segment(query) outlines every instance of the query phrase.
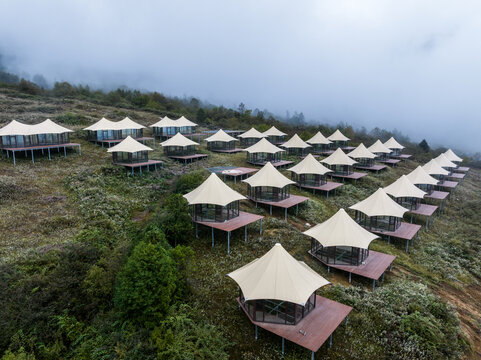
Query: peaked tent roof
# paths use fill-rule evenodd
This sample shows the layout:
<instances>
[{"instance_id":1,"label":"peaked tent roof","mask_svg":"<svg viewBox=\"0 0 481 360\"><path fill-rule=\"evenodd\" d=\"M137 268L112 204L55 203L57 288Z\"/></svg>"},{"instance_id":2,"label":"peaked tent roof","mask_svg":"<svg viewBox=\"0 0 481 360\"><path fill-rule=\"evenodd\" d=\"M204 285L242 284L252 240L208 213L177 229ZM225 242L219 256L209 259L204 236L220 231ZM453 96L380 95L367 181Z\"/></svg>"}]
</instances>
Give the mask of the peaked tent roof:
<instances>
[{"instance_id":1,"label":"peaked tent roof","mask_svg":"<svg viewBox=\"0 0 481 360\"><path fill-rule=\"evenodd\" d=\"M251 129L247 131L242 134L238 135L239 138L263 138L267 136L265 135L254 128L251 128Z\"/></svg>"},{"instance_id":2,"label":"peaked tent roof","mask_svg":"<svg viewBox=\"0 0 481 360\"><path fill-rule=\"evenodd\" d=\"M131 119L127 117L122 120L117 122L111 121L105 118L103 118L97 122L90 126L84 129L85 130L97 131L106 130L117 130L138 129L142 129L146 127L131 120Z\"/></svg>"},{"instance_id":3,"label":"peaked tent roof","mask_svg":"<svg viewBox=\"0 0 481 360\"><path fill-rule=\"evenodd\" d=\"M357 159L361 158L365 158L372 159L376 158L376 155L367 149L363 143L360 144L360 145L355 148L355 149L348 153L347 154L349 157Z\"/></svg>"},{"instance_id":4,"label":"peaked tent roof","mask_svg":"<svg viewBox=\"0 0 481 360\"><path fill-rule=\"evenodd\" d=\"M319 130L313 137L306 141L307 143L312 144L327 144L325 145L332 143L332 141L331 141L324 136Z\"/></svg>"},{"instance_id":5,"label":"peaked tent roof","mask_svg":"<svg viewBox=\"0 0 481 360\"><path fill-rule=\"evenodd\" d=\"M433 177L426 172L421 166L419 166L406 176L414 185L421 184L437 185L438 181L438 180Z\"/></svg>"},{"instance_id":6,"label":"peaked tent roof","mask_svg":"<svg viewBox=\"0 0 481 360\"><path fill-rule=\"evenodd\" d=\"M233 137L225 132L221 129L216 132L216 133L205 139L206 142L214 142L214 141L218 142L222 142L239 141L239 140Z\"/></svg>"},{"instance_id":7,"label":"peaked tent roof","mask_svg":"<svg viewBox=\"0 0 481 360\"><path fill-rule=\"evenodd\" d=\"M395 137L392 137L384 143L385 146L390 149L404 149L405 147L397 142L394 138Z\"/></svg>"},{"instance_id":8,"label":"peaked tent roof","mask_svg":"<svg viewBox=\"0 0 481 360\"><path fill-rule=\"evenodd\" d=\"M127 117L124 118L124 119L116 123L118 128L118 130L131 129L142 129L146 127L142 125L135 122L129 118Z\"/></svg>"},{"instance_id":9,"label":"peaked tent roof","mask_svg":"<svg viewBox=\"0 0 481 360\"><path fill-rule=\"evenodd\" d=\"M420 189L411 182L406 175L403 175L393 183L383 189L387 194L391 195L396 198L403 197L423 198L427 194Z\"/></svg>"},{"instance_id":10,"label":"peaked tent roof","mask_svg":"<svg viewBox=\"0 0 481 360\"><path fill-rule=\"evenodd\" d=\"M457 164L456 164L451 161L442 153L441 154L437 156L437 157L433 159L436 160L441 167L456 168L457 166Z\"/></svg>"},{"instance_id":11,"label":"peaked tent roof","mask_svg":"<svg viewBox=\"0 0 481 360\"><path fill-rule=\"evenodd\" d=\"M128 135L126 138L116 145L108 149L107 152L120 152L133 153L141 151L152 151L153 149L137 141Z\"/></svg>"},{"instance_id":12,"label":"peaked tent roof","mask_svg":"<svg viewBox=\"0 0 481 360\"><path fill-rule=\"evenodd\" d=\"M308 154L304 159L294 166L287 170L299 174L313 174L324 175L329 172L333 171L327 168L314 158L313 154Z\"/></svg>"},{"instance_id":13,"label":"peaked tent roof","mask_svg":"<svg viewBox=\"0 0 481 360\"><path fill-rule=\"evenodd\" d=\"M367 198L348 208L351 209L360 211L370 217L375 216L386 216L403 217L404 213L409 210L398 204L393 200L389 197L383 189L379 188L379 189Z\"/></svg>"},{"instance_id":14,"label":"peaked tent roof","mask_svg":"<svg viewBox=\"0 0 481 360\"><path fill-rule=\"evenodd\" d=\"M174 136L160 144L162 147L167 146L179 146L183 147L193 145L197 145L199 144L189 139L183 135L179 132L174 135Z\"/></svg>"},{"instance_id":15,"label":"peaked tent roof","mask_svg":"<svg viewBox=\"0 0 481 360\"><path fill-rule=\"evenodd\" d=\"M179 126L175 120L171 119L167 116L161 118L161 120L149 126L152 127L157 127L161 128L170 127L179 127Z\"/></svg>"},{"instance_id":16,"label":"peaked tent roof","mask_svg":"<svg viewBox=\"0 0 481 360\"><path fill-rule=\"evenodd\" d=\"M274 247L261 257L228 274L240 287L246 300L269 299L292 302L297 304L304 305L312 294L319 288L330 283L306 265L304 262L298 261L293 257L283 248L281 244L277 243Z\"/></svg>"},{"instance_id":17,"label":"peaked tent roof","mask_svg":"<svg viewBox=\"0 0 481 360\"><path fill-rule=\"evenodd\" d=\"M373 153L390 153L393 151L387 147L378 139L376 142L369 147L367 149Z\"/></svg>"},{"instance_id":18,"label":"peaked tent roof","mask_svg":"<svg viewBox=\"0 0 481 360\"><path fill-rule=\"evenodd\" d=\"M7 125L0 129L0 136L6 136L10 135L13 136L17 135L22 136L34 135L43 134L57 134L69 132L74 132L69 129L55 123L49 119L47 119L42 122L37 124L31 125L26 124L13 120Z\"/></svg>"},{"instance_id":19,"label":"peaked tent roof","mask_svg":"<svg viewBox=\"0 0 481 360\"><path fill-rule=\"evenodd\" d=\"M262 133L266 136L283 136L288 135L279 130L274 126L272 126L272 127L264 132Z\"/></svg>"},{"instance_id":20,"label":"peaked tent roof","mask_svg":"<svg viewBox=\"0 0 481 360\"><path fill-rule=\"evenodd\" d=\"M330 135L327 139L331 141L349 141L350 139L343 134L341 133L339 129L337 129L334 133Z\"/></svg>"},{"instance_id":21,"label":"peaked tent roof","mask_svg":"<svg viewBox=\"0 0 481 360\"><path fill-rule=\"evenodd\" d=\"M455 162L461 162L464 160L458 156L450 149L448 149L444 154L448 160Z\"/></svg>"},{"instance_id":22,"label":"peaked tent roof","mask_svg":"<svg viewBox=\"0 0 481 360\"><path fill-rule=\"evenodd\" d=\"M443 168L441 166L435 159L431 159L429 162L422 166L425 171L430 175L449 175L449 172Z\"/></svg>"},{"instance_id":23,"label":"peaked tent roof","mask_svg":"<svg viewBox=\"0 0 481 360\"><path fill-rule=\"evenodd\" d=\"M286 151L282 149L273 144L263 137L262 139L255 144L243 150L249 153L268 153L273 154L278 152L282 152Z\"/></svg>"},{"instance_id":24,"label":"peaked tent roof","mask_svg":"<svg viewBox=\"0 0 481 360\"><path fill-rule=\"evenodd\" d=\"M286 186L292 184L296 183L286 177L281 173L268 161L260 170L250 177L242 181L248 184L253 187L265 186L270 187L282 188Z\"/></svg>"},{"instance_id":25,"label":"peaked tent roof","mask_svg":"<svg viewBox=\"0 0 481 360\"><path fill-rule=\"evenodd\" d=\"M310 145L304 141L296 134L294 134L289 140L284 143L279 146L281 146L285 148L300 148L304 149L312 146Z\"/></svg>"},{"instance_id":26,"label":"peaked tent roof","mask_svg":"<svg viewBox=\"0 0 481 360\"><path fill-rule=\"evenodd\" d=\"M373 240L379 237L368 231L358 224L347 214L345 210L341 208L339 211L326 221L311 228L302 233L317 240L323 247L338 246L349 246L367 249Z\"/></svg>"},{"instance_id":27,"label":"peaked tent roof","mask_svg":"<svg viewBox=\"0 0 481 360\"><path fill-rule=\"evenodd\" d=\"M178 127L193 126L191 127L197 126L197 124L189 120L183 116L182 115L179 119L175 120Z\"/></svg>"},{"instance_id":28,"label":"peaked tent roof","mask_svg":"<svg viewBox=\"0 0 481 360\"><path fill-rule=\"evenodd\" d=\"M358 163L345 154L341 148L337 148L330 156L320 161L329 165L352 165L356 163Z\"/></svg>"},{"instance_id":29,"label":"peaked tent roof","mask_svg":"<svg viewBox=\"0 0 481 360\"><path fill-rule=\"evenodd\" d=\"M229 187L213 172L204 182L195 189L182 196L188 201L189 205L202 204L212 204L221 206L225 206L235 201L246 199L245 197Z\"/></svg>"}]
</instances>

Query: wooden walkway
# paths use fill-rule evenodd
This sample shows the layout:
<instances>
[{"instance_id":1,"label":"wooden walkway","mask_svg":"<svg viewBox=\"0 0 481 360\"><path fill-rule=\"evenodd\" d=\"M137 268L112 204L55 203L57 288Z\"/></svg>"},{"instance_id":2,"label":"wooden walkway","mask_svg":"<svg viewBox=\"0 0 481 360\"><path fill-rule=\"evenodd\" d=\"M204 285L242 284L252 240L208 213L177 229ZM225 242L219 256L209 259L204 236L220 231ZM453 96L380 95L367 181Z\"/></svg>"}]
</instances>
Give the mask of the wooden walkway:
<instances>
[{"instance_id":1,"label":"wooden walkway","mask_svg":"<svg viewBox=\"0 0 481 360\"><path fill-rule=\"evenodd\" d=\"M434 191L430 194L426 194L424 198L427 200L428 199L434 200L438 200L440 205L438 211L441 213L443 209L444 205L444 202L448 200L445 199L449 196L450 193L449 192L439 191Z\"/></svg>"},{"instance_id":2,"label":"wooden walkway","mask_svg":"<svg viewBox=\"0 0 481 360\"><path fill-rule=\"evenodd\" d=\"M285 209L285 220L287 220L287 212L288 208L290 208L294 206L296 206L296 216L298 212L298 205L309 200L309 198L302 196L294 195L290 195L289 197L283 200L275 202L273 202L257 200L250 198L249 199L254 202L255 202L257 208L259 202L259 204L269 205L270 211L270 215L272 215L272 207L277 207Z\"/></svg>"},{"instance_id":3,"label":"wooden walkway","mask_svg":"<svg viewBox=\"0 0 481 360\"><path fill-rule=\"evenodd\" d=\"M378 172L381 170L385 169L388 167L385 165L379 165L375 164L371 166L358 166L354 165L355 168L357 169L373 171Z\"/></svg>"},{"instance_id":4,"label":"wooden walkway","mask_svg":"<svg viewBox=\"0 0 481 360\"><path fill-rule=\"evenodd\" d=\"M396 159L386 159L384 160L378 160L376 161L381 162L389 165L394 166L400 162L402 160Z\"/></svg>"},{"instance_id":5,"label":"wooden walkway","mask_svg":"<svg viewBox=\"0 0 481 360\"><path fill-rule=\"evenodd\" d=\"M294 184L297 186L304 189L308 189L313 191L313 194L315 194L315 191L325 191L326 193L326 198L330 197L329 196L329 191L334 191L335 192L337 188L338 188L344 185L342 183L327 181L327 183L320 186L318 186L300 185L299 183Z\"/></svg>"},{"instance_id":6,"label":"wooden walkway","mask_svg":"<svg viewBox=\"0 0 481 360\"><path fill-rule=\"evenodd\" d=\"M11 157L9 156L11 151L13 160L14 167L16 164L16 155L15 157L16 152L25 152L26 157L29 150L31 153L31 160L33 164L35 162L34 157L34 151L41 151L43 156L45 150L47 150L49 160L51 160L51 150L56 149L60 152L60 149L63 148L64 157L66 157L66 148L78 148L79 154L81 156L81 145L77 143L65 143L63 144L39 145L26 147L22 147L12 148L8 147L4 148L0 148L0 150L6 151L7 158Z\"/></svg>"},{"instance_id":7,"label":"wooden walkway","mask_svg":"<svg viewBox=\"0 0 481 360\"><path fill-rule=\"evenodd\" d=\"M142 173L142 167L146 167L148 171L150 167L150 166L154 166L155 170L157 170L157 165L160 165L160 167L163 167L163 162L158 160L148 160L147 162L131 163L126 163L114 162L115 165L117 165L125 167L131 169L131 172L133 175L135 167L140 169L140 173Z\"/></svg>"},{"instance_id":8,"label":"wooden walkway","mask_svg":"<svg viewBox=\"0 0 481 360\"><path fill-rule=\"evenodd\" d=\"M272 162L270 163L276 168L280 168L284 166L286 167L291 164L293 163L293 161L281 160L280 161ZM254 162L246 161L249 163L256 166L263 166L268 162Z\"/></svg>"},{"instance_id":9,"label":"wooden walkway","mask_svg":"<svg viewBox=\"0 0 481 360\"><path fill-rule=\"evenodd\" d=\"M177 156L168 156L169 158L186 163L190 161L191 163L194 161L203 159L209 156L205 154L193 154L195 155Z\"/></svg>"},{"instance_id":10,"label":"wooden walkway","mask_svg":"<svg viewBox=\"0 0 481 360\"><path fill-rule=\"evenodd\" d=\"M328 173L329 176L343 179L357 180L363 178L363 177L369 175L366 173L358 172L354 172L348 175L338 174L332 173Z\"/></svg>"},{"instance_id":11,"label":"wooden walkway","mask_svg":"<svg viewBox=\"0 0 481 360\"><path fill-rule=\"evenodd\" d=\"M406 252L408 252L409 244L410 240L412 243L414 238L418 233L421 228L421 225L407 223L402 221L400 225L395 231L388 231L368 230L374 233L381 235L387 236L388 243L390 243L391 237L406 240Z\"/></svg>"},{"instance_id":12,"label":"wooden walkway","mask_svg":"<svg viewBox=\"0 0 481 360\"><path fill-rule=\"evenodd\" d=\"M413 221L413 216L416 215L425 216L426 218L426 224L425 222L426 229L428 229L431 222L431 220L435 220L432 217L438 209L438 206L426 204L420 204L419 208L414 210L410 210L409 212L411 215L411 224Z\"/></svg>"},{"instance_id":13,"label":"wooden walkway","mask_svg":"<svg viewBox=\"0 0 481 360\"><path fill-rule=\"evenodd\" d=\"M229 220L223 222L193 221L195 224L195 234L198 239L198 224L199 224L212 228L212 247L214 247L214 229L215 229L227 232L227 253L230 253L230 242L231 232L240 228L245 227L245 241L247 241L247 225L255 222L260 221L260 234L262 234L262 220L264 216L254 214L241 211L239 211L239 216Z\"/></svg>"},{"instance_id":14,"label":"wooden walkway","mask_svg":"<svg viewBox=\"0 0 481 360\"><path fill-rule=\"evenodd\" d=\"M468 167L458 167L453 170L456 172L461 172L465 173L469 171L471 169Z\"/></svg>"},{"instance_id":15,"label":"wooden walkway","mask_svg":"<svg viewBox=\"0 0 481 360\"><path fill-rule=\"evenodd\" d=\"M438 185L435 185L439 188L445 188L450 190L454 190L458 184L458 182L454 181L448 181L446 180L441 183L438 183Z\"/></svg>"},{"instance_id":16,"label":"wooden walkway","mask_svg":"<svg viewBox=\"0 0 481 360\"><path fill-rule=\"evenodd\" d=\"M208 149L212 152L223 153L229 154L241 152L244 150L240 148L233 148L235 149L230 149L220 150Z\"/></svg>"},{"instance_id":17,"label":"wooden walkway","mask_svg":"<svg viewBox=\"0 0 481 360\"><path fill-rule=\"evenodd\" d=\"M384 275L385 271L392 266L396 256L391 255L369 250L369 256L365 259L364 263L358 266L349 265L329 264L324 261L319 255L313 254L311 250L307 252L313 257L327 266L329 272L331 267L337 269L344 271L349 273L349 283L351 283L351 274L359 275L359 276L373 280L373 291L375 286L375 281Z\"/></svg>"},{"instance_id":18,"label":"wooden walkway","mask_svg":"<svg viewBox=\"0 0 481 360\"><path fill-rule=\"evenodd\" d=\"M253 324L256 326L256 341L257 339L257 326L292 342L313 352L311 359L314 359L314 354L329 338L331 347L332 343L332 334L347 317L353 308L335 301L316 295L316 306L307 316L295 325L278 324L253 321L242 305L239 298L237 299L240 306Z\"/></svg>"}]
</instances>

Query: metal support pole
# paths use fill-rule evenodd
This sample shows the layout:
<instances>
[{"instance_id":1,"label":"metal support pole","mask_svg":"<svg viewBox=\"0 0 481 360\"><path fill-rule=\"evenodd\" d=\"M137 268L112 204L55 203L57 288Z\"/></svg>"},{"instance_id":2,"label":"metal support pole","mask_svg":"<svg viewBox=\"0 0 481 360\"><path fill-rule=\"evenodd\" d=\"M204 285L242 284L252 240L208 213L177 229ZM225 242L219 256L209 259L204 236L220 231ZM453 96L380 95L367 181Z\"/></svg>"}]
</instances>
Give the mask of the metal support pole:
<instances>
[{"instance_id":1,"label":"metal support pole","mask_svg":"<svg viewBox=\"0 0 481 360\"><path fill-rule=\"evenodd\" d=\"M331 333L329 340L329 348L333 347L332 346L332 340L333 334Z\"/></svg>"},{"instance_id":2,"label":"metal support pole","mask_svg":"<svg viewBox=\"0 0 481 360\"><path fill-rule=\"evenodd\" d=\"M245 242L247 242L247 225L245 225Z\"/></svg>"},{"instance_id":3,"label":"metal support pole","mask_svg":"<svg viewBox=\"0 0 481 360\"><path fill-rule=\"evenodd\" d=\"M287 222L287 208L285 208L285 219Z\"/></svg>"},{"instance_id":4,"label":"metal support pole","mask_svg":"<svg viewBox=\"0 0 481 360\"><path fill-rule=\"evenodd\" d=\"M284 356L284 350L285 344L285 340L282 336L282 356Z\"/></svg>"},{"instance_id":5,"label":"metal support pole","mask_svg":"<svg viewBox=\"0 0 481 360\"><path fill-rule=\"evenodd\" d=\"M392 270L392 263L391 262L389 269L391 273Z\"/></svg>"},{"instance_id":6,"label":"metal support pole","mask_svg":"<svg viewBox=\"0 0 481 360\"><path fill-rule=\"evenodd\" d=\"M345 323L346 328L348 324L348 316L346 316Z\"/></svg>"},{"instance_id":7,"label":"metal support pole","mask_svg":"<svg viewBox=\"0 0 481 360\"><path fill-rule=\"evenodd\" d=\"M34 159L33 148L31 151L32 161L32 163L34 163Z\"/></svg>"},{"instance_id":8,"label":"metal support pole","mask_svg":"<svg viewBox=\"0 0 481 360\"><path fill-rule=\"evenodd\" d=\"M64 145L64 157L66 157L66 148Z\"/></svg>"},{"instance_id":9,"label":"metal support pole","mask_svg":"<svg viewBox=\"0 0 481 360\"><path fill-rule=\"evenodd\" d=\"M50 148L48 148L48 155L50 161L51 159L51 155Z\"/></svg>"},{"instance_id":10,"label":"metal support pole","mask_svg":"<svg viewBox=\"0 0 481 360\"><path fill-rule=\"evenodd\" d=\"M387 242L389 245L390 243L390 235L388 235Z\"/></svg>"},{"instance_id":11,"label":"metal support pole","mask_svg":"<svg viewBox=\"0 0 481 360\"><path fill-rule=\"evenodd\" d=\"M384 282L384 274L385 274L383 271L381 282Z\"/></svg>"},{"instance_id":12,"label":"metal support pole","mask_svg":"<svg viewBox=\"0 0 481 360\"><path fill-rule=\"evenodd\" d=\"M296 204L296 217L298 214L298 204Z\"/></svg>"},{"instance_id":13,"label":"metal support pole","mask_svg":"<svg viewBox=\"0 0 481 360\"><path fill-rule=\"evenodd\" d=\"M260 235L262 235L262 219L260 219Z\"/></svg>"},{"instance_id":14,"label":"metal support pole","mask_svg":"<svg viewBox=\"0 0 481 360\"><path fill-rule=\"evenodd\" d=\"M330 271L330 266L328 266L327 268L328 274Z\"/></svg>"},{"instance_id":15,"label":"metal support pole","mask_svg":"<svg viewBox=\"0 0 481 360\"><path fill-rule=\"evenodd\" d=\"M13 157L14 167L16 165L15 152L16 151L12 151L13 155Z\"/></svg>"},{"instance_id":16,"label":"metal support pole","mask_svg":"<svg viewBox=\"0 0 481 360\"><path fill-rule=\"evenodd\" d=\"M315 353L313 350L311 353L311 360L314 360Z\"/></svg>"},{"instance_id":17,"label":"metal support pole","mask_svg":"<svg viewBox=\"0 0 481 360\"><path fill-rule=\"evenodd\" d=\"M211 228L212 238L212 247L214 247L214 228Z\"/></svg>"},{"instance_id":18,"label":"metal support pole","mask_svg":"<svg viewBox=\"0 0 481 360\"><path fill-rule=\"evenodd\" d=\"M228 232L228 240L227 253L230 254L230 242L231 232Z\"/></svg>"},{"instance_id":19,"label":"metal support pole","mask_svg":"<svg viewBox=\"0 0 481 360\"><path fill-rule=\"evenodd\" d=\"M272 205L268 205L270 206L270 215L272 215Z\"/></svg>"},{"instance_id":20,"label":"metal support pole","mask_svg":"<svg viewBox=\"0 0 481 360\"><path fill-rule=\"evenodd\" d=\"M198 237L198 223L195 223L195 235L197 239Z\"/></svg>"},{"instance_id":21,"label":"metal support pole","mask_svg":"<svg viewBox=\"0 0 481 360\"><path fill-rule=\"evenodd\" d=\"M406 254L408 252L409 244L409 240L406 240Z\"/></svg>"},{"instance_id":22,"label":"metal support pole","mask_svg":"<svg viewBox=\"0 0 481 360\"><path fill-rule=\"evenodd\" d=\"M258 329L256 324L255 326L255 338L256 342L258 338Z\"/></svg>"},{"instance_id":23,"label":"metal support pole","mask_svg":"<svg viewBox=\"0 0 481 360\"><path fill-rule=\"evenodd\" d=\"M375 289L375 287L376 281L377 280L373 279L372 288L373 293Z\"/></svg>"},{"instance_id":24,"label":"metal support pole","mask_svg":"<svg viewBox=\"0 0 481 360\"><path fill-rule=\"evenodd\" d=\"M352 274L353 273L349 272L349 283L351 283L351 278Z\"/></svg>"}]
</instances>

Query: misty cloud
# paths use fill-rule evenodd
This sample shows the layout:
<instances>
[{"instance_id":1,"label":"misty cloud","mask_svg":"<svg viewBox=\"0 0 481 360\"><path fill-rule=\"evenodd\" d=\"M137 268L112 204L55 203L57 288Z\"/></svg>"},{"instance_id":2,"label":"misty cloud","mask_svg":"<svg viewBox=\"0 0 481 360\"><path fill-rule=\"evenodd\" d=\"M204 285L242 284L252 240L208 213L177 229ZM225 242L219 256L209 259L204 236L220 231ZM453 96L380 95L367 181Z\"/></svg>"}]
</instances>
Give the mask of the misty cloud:
<instances>
[{"instance_id":1,"label":"misty cloud","mask_svg":"<svg viewBox=\"0 0 481 360\"><path fill-rule=\"evenodd\" d=\"M442 144L469 151L480 151L481 77L481 1L418 0L392 1L386 0L244 1L181 1L170 2L148 1L41 1L3 0L0 4L0 53L7 68L12 71L43 75L48 81L63 80L110 88L122 85L149 90L157 90L169 95L192 95L213 103L235 106L242 101L250 108L265 108L283 115L287 111L302 111L308 120L335 123L342 121L358 126L398 129L415 140L426 138L429 143Z\"/></svg>"}]
</instances>

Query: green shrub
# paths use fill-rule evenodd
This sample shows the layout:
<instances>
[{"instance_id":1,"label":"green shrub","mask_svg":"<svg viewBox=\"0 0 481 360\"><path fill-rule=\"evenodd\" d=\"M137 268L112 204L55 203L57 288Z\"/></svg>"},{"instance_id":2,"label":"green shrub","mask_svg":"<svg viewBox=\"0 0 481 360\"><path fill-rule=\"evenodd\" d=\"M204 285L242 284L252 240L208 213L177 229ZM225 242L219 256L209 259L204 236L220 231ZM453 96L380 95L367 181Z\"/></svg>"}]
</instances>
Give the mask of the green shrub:
<instances>
[{"instance_id":1,"label":"green shrub","mask_svg":"<svg viewBox=\"0 0 481 360\"><path fill-rule=\"evenodd\" d=\"M193 228L192 221L189 211L189 207L187 201L179 194L170 194L167 198L164 205L164 210L161 215L161 226L169 242L175 246L178 244L186 243L187 239L191 238Z\"/></svg>"},{"instance_id":2,"label":"green shrub","mask_svg":"<svg viewBox=\"0 0 481 360\"><path fill-rule=\"evenodd\" d=\"M85 125L89 123L88 119L83 115L68 112L64 114L56 116L56 120L67 125Z\"/></svg>"},{"instance_id":3,"label":"green shrub","mask_svg":"<svg viewBox=\"0 0 481 360\"><path fill-rule=\"evenodd\" d=\"M161 320L175 299L175 295L178 287L178 276L176 264L167 251L160 244L156 244L145 242L140 242L134 249L131 255L117 277L117 284L114 299L114 303L123 317L148 327L152 327Z\"/></svg>"}]
</instances>

